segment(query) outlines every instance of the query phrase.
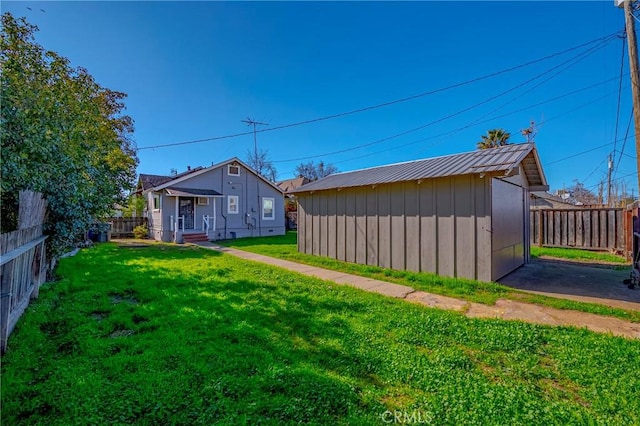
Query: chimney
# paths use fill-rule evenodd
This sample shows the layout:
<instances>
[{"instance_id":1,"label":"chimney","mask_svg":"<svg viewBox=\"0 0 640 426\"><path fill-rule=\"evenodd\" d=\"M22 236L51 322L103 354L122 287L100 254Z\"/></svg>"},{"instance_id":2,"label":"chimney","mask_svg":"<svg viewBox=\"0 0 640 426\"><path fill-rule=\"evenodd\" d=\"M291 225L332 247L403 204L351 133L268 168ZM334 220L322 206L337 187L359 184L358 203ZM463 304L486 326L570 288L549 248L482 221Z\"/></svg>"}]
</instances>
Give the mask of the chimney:
<instances>
[{"instance_id":1,"label":"chimney","mask_svg":"<svg viewBox=\"0 0 640 426\"><path fill-rule=\"evenodd\" d=\"M187 171L190 171L191 170L191 166L188 165L187 167Z\"/></svg>"}]
</instances>

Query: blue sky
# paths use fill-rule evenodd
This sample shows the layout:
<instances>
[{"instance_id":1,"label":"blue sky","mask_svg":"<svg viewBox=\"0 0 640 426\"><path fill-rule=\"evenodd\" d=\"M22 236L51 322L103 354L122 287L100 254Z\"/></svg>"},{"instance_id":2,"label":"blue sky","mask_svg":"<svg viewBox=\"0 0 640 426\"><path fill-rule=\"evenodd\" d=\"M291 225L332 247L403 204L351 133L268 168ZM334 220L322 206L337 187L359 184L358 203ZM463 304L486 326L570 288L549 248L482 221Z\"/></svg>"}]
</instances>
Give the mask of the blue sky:
<instances>
[{"instance_id":1,"label":"blue sky","mask_svg":"<svg viewBox=\"0 0 640 426\"><path fill-rule=\"evenodd\" d=\"M258 133L258 148L267 149L281 179L291 178L298 162L323 160L343 171L473 150L481 135L491 128L503 128L512 133L512 142L524 141L520 133L533 120L541 126L535 139L547 178L553 190L572 185L576 179L592 189L606 176L607 155L615 150L615 178L638 194L633 129L623 143L631 112L631 94L627 55L620 37L594 42L624 28L624 13L610 1L596 2L317 2L4 2L1 9L26 18L40 28L36 38L41 45L70 59L73 65L87 68L102 86L127 93L127 113L134 118L141 173L168 174L173 167L182 172L189 166L207 165L235 156L245 159L254 142L252 135L155 149L148 147L240 133L250 130L241 120L249 118L270 124L265 129L345 112L447 87L526 63L593 41L581 48L477 82L373 110L289 128ZM618 99L621 64L624 75L618 115ZM379 142L383 139L420 127L418 131Z\"/></svg>"}]
</instances>

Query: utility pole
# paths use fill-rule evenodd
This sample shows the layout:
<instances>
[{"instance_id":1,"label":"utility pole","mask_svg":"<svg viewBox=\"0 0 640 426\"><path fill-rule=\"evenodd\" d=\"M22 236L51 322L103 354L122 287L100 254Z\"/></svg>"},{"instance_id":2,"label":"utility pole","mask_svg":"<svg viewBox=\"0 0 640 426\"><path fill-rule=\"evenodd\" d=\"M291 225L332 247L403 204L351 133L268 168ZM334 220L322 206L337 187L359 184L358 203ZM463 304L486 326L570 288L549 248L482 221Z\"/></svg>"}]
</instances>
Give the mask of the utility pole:
<instances>
[{"instance_id":1,"label":"utility pole","mask_svg":"<svg viewBox=\"0 0 640 426\"><path fill-rule=\"evenodd\" d=\"M640 74L638 60L638 53L635 29L635 18L633 14L633 0L616 0L619 7L621 1L624 3L625 21L628 44L629 59L632 87L632 97L634 113L634 119L636 146L636 155L638 178L638 186L640 189Z\"/></svg>"},{"instance_id":2,"label":"utility pole","mask_svg":"<svg viewBox=\"0 0 640 426\"><path fill-rule=\"evenodd\" d=\"M257 161L258 155L257 145L256 130L256 126L259 125L263 125L265 126L269 124L255 121L248 117L246 120L241 120L241 122L245 123L250 126L253 126L254 146L254 155L255 161Z\"/></svg>"},{"instance_id":3,"label":"utility pole","mask_svg":"<svg viewBox=\"0 0 640 426\"><path fill-rule=\"evenodd\" d=\"M611 183L613 167L613 160L611 152L609 155L608 163L607 184L607 206L612 207L611 199L611 195L612 183Z\"/></svg>"}]
</instances>

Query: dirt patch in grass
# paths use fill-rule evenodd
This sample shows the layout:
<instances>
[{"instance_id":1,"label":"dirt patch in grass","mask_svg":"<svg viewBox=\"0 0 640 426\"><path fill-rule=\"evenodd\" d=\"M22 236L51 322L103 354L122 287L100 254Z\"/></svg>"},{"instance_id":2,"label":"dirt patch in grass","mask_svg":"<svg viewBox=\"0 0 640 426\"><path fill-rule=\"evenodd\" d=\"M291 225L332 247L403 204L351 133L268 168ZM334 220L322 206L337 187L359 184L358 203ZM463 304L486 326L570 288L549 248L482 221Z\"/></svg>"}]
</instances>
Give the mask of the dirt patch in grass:
<instances>
[{"instance_id":1,"label":"dirt patch in grass","mask_svg":"<svg viewBox=\"0 0 640 426\"><path fill-rule=\"evenodd\" d=\"M125 329L123 330L118 330L111 333L108 337L112 338L123 337L131 336L135 334L135 330Z\"/></svg>"},{"instance_id":2,"label":"dirt patch in grass","mask_svg":"<svg viewBox=\"0 0 640 426\"><path fill-rule=\"evenodd\" d=\"M139 300L138 300L136 292L132 290L126 290L121 293L110 293L111 300L113 304L118 304L123 302L135 305L139 304Z\"/></svg>"},{"instance_id":3,"label":"dirt patch in grass","mask_svg":"<svg viewBox=\"0 0 640 426\"><path fill-rule=\"evenodd\" d=\"M109 314L109 312L105 311L95 311L90 314L90 315L92 318L98 322L100 322L104 320Z\"/></svg>"}]
</instances>

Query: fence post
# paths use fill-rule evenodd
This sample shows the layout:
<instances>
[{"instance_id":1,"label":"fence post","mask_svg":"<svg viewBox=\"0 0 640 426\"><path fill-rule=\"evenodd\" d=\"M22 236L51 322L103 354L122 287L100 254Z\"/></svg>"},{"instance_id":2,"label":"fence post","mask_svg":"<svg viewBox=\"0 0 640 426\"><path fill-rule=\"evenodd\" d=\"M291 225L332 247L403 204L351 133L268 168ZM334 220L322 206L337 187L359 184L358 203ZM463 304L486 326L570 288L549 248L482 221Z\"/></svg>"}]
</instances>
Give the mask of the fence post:
<instances>
[{"instance_id":1,"label":"fence post","mask_svg":"<svg viewBox=\"0 0 640 426\"><path fill-rule=\"evenodd\" d=\"M6 350L9 331L9 317L11 301L11 284L12 282L11 277L13 274L13 267L14 261L10 261L4 265L0 266L0 343L0 350L3 354Z\"/></svg>"},{"instance_id":2,"label":"fence post","mask_svg":"<svg viewBox=\"0 0 640 426\"><path fill-rule=\"evenodd\" d=\"M543 211L541 208L539 211L539 216L538 237L538 243L539 247L543 247L543 236L544 234L543 229L544 225L543 218Z\"/></svg>"}]
</instances>

